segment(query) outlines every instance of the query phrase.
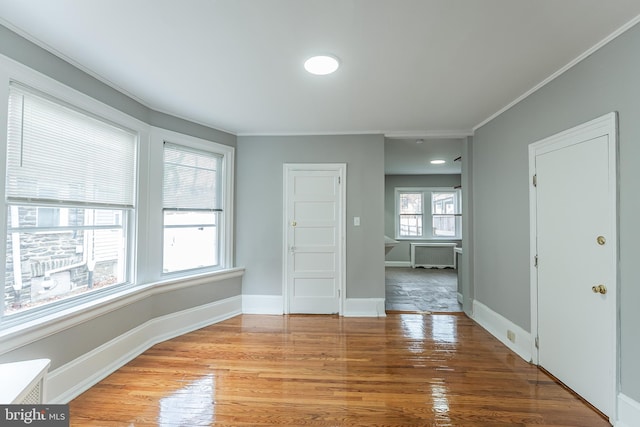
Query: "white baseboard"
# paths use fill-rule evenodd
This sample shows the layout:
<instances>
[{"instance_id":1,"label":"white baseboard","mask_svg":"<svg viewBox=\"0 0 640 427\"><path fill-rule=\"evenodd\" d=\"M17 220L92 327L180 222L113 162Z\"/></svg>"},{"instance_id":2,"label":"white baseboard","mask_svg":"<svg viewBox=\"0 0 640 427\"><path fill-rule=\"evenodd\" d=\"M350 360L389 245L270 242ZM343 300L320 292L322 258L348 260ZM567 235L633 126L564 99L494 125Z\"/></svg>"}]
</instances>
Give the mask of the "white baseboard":
<instances>
[{"instance_id":1,"label":"white baseboard","mask_svg":"<svg viewBox=\"0 0 640 427\"><path fill-rule=\"evenodd\" d=\"M621 393L618 396L618 409L617 416L618 418L614 425L617 427L627 427L640 426L640 403L629 397Z\"/></svg>"},{"instance_id":2,"label":"white baseboard","mask_svg":"<svg viewBox=\"0 0 640 427\"><path fill-rule=\"evenodd\" d=\"M500 341L530 364L532 358L531 352L532 342L531 334L504 317L490 309L490 308L476 300L473 300L473 320L475 321ZM507 337L507 331L515 332L515 342L510 341Z\"/></svg>"},{"instance_id":3,"label":"white baseboard","mask_svg":"<svg viewBox=\"0 0 640 427\"><path fill-rule=\"evenodd\" d=\"M411 267L411 262L409 261L385 261L385 267Z\"/></svg>"},{"instance_id":4,"label":"white baseboard","mask_svg":"<svg viewBox=\"0 0 640 427\"><path fill-rule=\"evenodd\" d=\"M348 317L386 317L385 304L385 298L347 298L345 301L345 306L343 312L343 316Z\"/></svg>"},{"instance_id":5,"label":"white baseboard","mask_svg":"<svg viewBox=\"0 0 640 427\"><path fill-rule=\"evenodd\" d=\"M108 342L70 362L54 370L48 375L46 385L47 403L67 403L154 345L161 342L241 314L242 300L241 295L222 300L156 318L149 321Z\"/></svg>"},{"instance_id":6,"label":"white baseboard","mask_svg":"<svg viewBox=\"0 0 640 427\"><path fill-rule=\"evenodd\" d=\"M463 294L459 292L457 292L457 301L461 304L463 304Z\"/></svg>"},{"instance_id":7,"label":"white baseboard","mask_svg":"<svg viewBox=\"0 0 640 427\"><path fill-rule=\"evenodd\" d=\"M281 315L284 313L284 305L283 296L279 295L242 295L242 314L258 314Z\"/></svg>"}]
</instances>

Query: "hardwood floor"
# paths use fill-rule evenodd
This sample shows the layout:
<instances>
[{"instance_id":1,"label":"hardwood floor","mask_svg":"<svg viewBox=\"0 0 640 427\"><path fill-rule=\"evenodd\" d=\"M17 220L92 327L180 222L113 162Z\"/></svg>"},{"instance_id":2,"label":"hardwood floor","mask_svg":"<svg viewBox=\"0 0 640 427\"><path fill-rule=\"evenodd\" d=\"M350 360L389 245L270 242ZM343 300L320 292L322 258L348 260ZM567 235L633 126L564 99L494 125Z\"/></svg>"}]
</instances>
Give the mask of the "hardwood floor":
<instances>
[{"instance_id":1,"label":"hardwood floor","mask_svg":"<svg viewBox=\"0 0 640 427\"><path fill-rule=\"evenodd\" d=\"M114 373L70 403L71 426L267 426L581 426L609 426L608 422L542 371L526 363L464 315L447 315L392 314L385 318L342 318L335 316L276 316L242 315L157 345Z\"/></svg>"},{"instance_id":2,"label":"hardwood floor","mask_svg":"<svg viewBox=\"0 0 640 427\"><path fill-rule=\"evenodd\" d=\"M453 269L432 269L401 267L385 267L385 307L387 311L418 312L432 312L436 313L451 312L462 312L462 306L457 299L457 271Z\"/></svg>"}]
</instances>

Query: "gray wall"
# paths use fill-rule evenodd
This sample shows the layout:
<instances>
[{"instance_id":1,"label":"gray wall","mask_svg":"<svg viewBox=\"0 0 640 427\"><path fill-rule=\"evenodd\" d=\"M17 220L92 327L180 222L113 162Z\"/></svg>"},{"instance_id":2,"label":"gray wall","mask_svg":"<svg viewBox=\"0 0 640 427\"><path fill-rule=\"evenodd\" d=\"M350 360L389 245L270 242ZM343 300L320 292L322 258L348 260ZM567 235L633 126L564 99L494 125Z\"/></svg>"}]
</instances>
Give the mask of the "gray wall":
<instances>
[{"instance_id":1,"label":"gray wall","mask_svg":"<svg viewBox=\"0 0 640 427\"><path fill-rule=\"evenodd\" d=\"M429 175L385 175L385 221L384 234L389 237L395 238L395 187L453 187L461 185L461 175L457 174L431 174ZM411 240L401 240L386 256L386 261L405 262L410 262L410 246ZM460 240L449 240L453 242L460 244Z\"/></svg>"},{"instance_id":2,"label":"gray wall","mask_svg":"<svg viewBox=\"0 0 640 427\"><path fill-rule=\"evenodd\" d=\"M20 360L31 358L52 358L52 370L126 332L156 317L191 308L241 294L241 278L236 278L208 285L199 286L157 295L63 331L0 356L0 362ZM232 146L236 146L236 136L152 110L53 55L0 25L0 53L119 110L151 125Z\"/></svg>"},{"instance_id":3,"label":"gray wall","mask_svg":"<svg viewBox=\"0 0 640 427\"><path fill-rule=\"evenodd\" d=\"M253 295L282 295L283 277L282 271L283 237L283 163L347 163L347 229L346 233L347 259L346 297L351 298L384 298L384 216L383 194L384 190L384 139L382 135L339 135L335 136L325 136L239 137L237 148L237 210L236 221L237 265L248 267L243 280L243 293ZM361 227L353 226L353 216L361 217Z\"/></svg>"},{"instance_id":4,"label":"gray wall","mask_svg":"<svg viewBox=\"0 0 640 427\"><path fill-rule=\"evenodd\" d=\"M525 329L530 329L528 162L528 144L613 111L619 112L619 205L620 259L621 391L640 402L640 340L637 329L640 324L640 271L637 267L640 251L637 243L640 239L640 199L638 187L640 180L640 68L640 25L636 25L561 76L476 131L473 142L474 248L474 266L475 298Z\"/></svg>"}]
</instances>

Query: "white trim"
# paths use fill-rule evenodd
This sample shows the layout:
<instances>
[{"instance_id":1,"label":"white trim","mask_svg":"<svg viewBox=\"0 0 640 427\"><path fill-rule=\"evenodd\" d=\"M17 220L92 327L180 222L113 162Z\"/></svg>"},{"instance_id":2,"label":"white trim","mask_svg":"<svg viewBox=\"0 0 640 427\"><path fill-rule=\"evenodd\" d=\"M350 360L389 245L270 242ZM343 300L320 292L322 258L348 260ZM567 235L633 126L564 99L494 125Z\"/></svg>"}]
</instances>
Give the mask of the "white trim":
<instances>
[{"instance_id":1,"label":"white trim","mask_svg":"<svg viewBox=\"0 0 640 427\"><path fill-rule=\"evenodd\" d=\"M346 293L346 271L347 267L346 256L346 219L347 201L346 197L347 189L347 163L283 163L283 224L282 237L283 241L282 248L282 275L283 281L282 285L283 307L284 314L288 314L290 310L289 306L288 271L287 265L288 261L288 242L289 220L286 216L288 211L287 202L289 172L297 170L331 170L338 171L340 191L340 202L339 223L338 227L339 231L338 256L339 272L338 274L340 282L338 287L339 297L339 314L344 316Z\"/></svg>"},{"instance_id":2,"label":"white trim","mask_svg":"<svg viewBox=\"0 0 640 427\"><path fill-rule=\"evenodd\" d=\"M384 132L385 138L390 139L461 139L473 135L473 130L469 129L462 129L460 130L451 130L429 131L390 131Z\"/></svg>"},{"instance_id":3,"label":"white trim","mask_svg":"<svg viewBox=\"0 0 640 427\"><path fill-rule=\"evenodd\" d=\"M345 301L345 309L343 315L346 317L386 317L385 304L385 298L347 298Z\"/></svg>"},{"instance_id":4,"label":"white trim","mask_svg":"<svg viewBox=\"0 0 640 427\"><path fill-rule=\"evenodd\" d=\"M283 300L283 296L279 295L242 295L242 314L255 314L278 315L283 315L284 313L283 309L284 305Z\"/></svg>"},{"instance_id":5,"label":"white trim","mask_svg":"<svg viewBox=\"0 0 640 427\"><path fill-rule=\"evenodd\" d=\"M618 209L618 183L617 170L618 156L617 113L611 112L582 124L558 133L533 143L528 148L530 181L529 186L530 250L530 287L531 309L531 337L538 337L538 277L535 265L535 257L537 253L537 193L533 184L533 177L536 173L536 156L573 145L578 143L605 135L609 137L609 151L608 155L609 169L609 194L612 198L604 202L612 206L610 222L615 225L613 236L607 236L608 243L612 248L613 281L608 292L614 294L615 306L611 314L614 331L610 335L610 344L614 350L612 360L609 362L613 373L611 403L612 413L608 414L612 420L616 419L617 406L615 400L618 393L618 387L620 376L618 360L620 355L619 324L620 320L618 315L620 303L618 264L618 244L619 236ZM531 344L532 363L539 364L539 351L535 346L535 339Z\"/></svg>"},{"instance_id":6,"label":"white trim","mask_svg":"<svg viewBox=\"0 0 640 427\"><path fill-rule=\"evenodd\" d=\"M531 362L531 348L532 338L531 334L501 315L480 302L474 299L473 304L473 314L472 319L527 362ZM511 331L515 333L515 342L510 341L507 337L507 331Z\"/></svg>"},{"instance_id":7,"label":"white trim","mask_svg":"<svg viewBox=\"0 0 640 427\"><path fill-rule=\"evenodd\" d=\"M420 131L400 131L376 129L370 129L368 130L346 131L320 131L264 132L240 132L236 134L239 137L248 137L255 136L270 137L279 136L283 137L288 136L330 136L353 135L382 135L387 138L392 139L459 139L473 135L472 129L448 130L442 130L430 131L426 130Z\"/></svg>"},{"instance_id":8,"label":"white trim","mask_svg":"<svg viewBox=\"0 0 640 427\"><path fill-rule=\"evenodd\" d=\"M409 261L385 261L385 267L393 267L391 268L400 267L411 267L411 262Z\"/></svg>"},{"instance_id":9,"label":"white trim","mask_svg":"<svg viewBox=\"0 0 640 427\"><path fill-rule=\"evenodd\" d=\"M245 273L242 267L188 278L180 278L131 288L58 312L0 331L0 344L2 348L2 354L9 352L72 327L152 296L193 286L223 281L229 279L240 277Z\"/></svg>"},{"instance_id":10,"label":"white trim","mask_svg":"<svg viewBox=\"0 0 640 427\"><path fill-rule=\"evenodd\" d=\"M241 295L155 318L139 326L62 366L52 371L49 375L47 381L47 392L49 403L67 403L154 345L164 341L241 314Z\"/></svg>"},{"instance_id":11,"label":"white trim","mask_svg":"<svg viewBox=\"0 0 640 427\"><path fill-rule=\"evenodd\" d=\"M618 416L614 425L617 427L627 427L640 426L640 403L622 393L618 394Z\"/></svg>"},{"instance_id":12,"label":"white trim","mask_svg":"<svg viewBox=\"0 0 640 427\"><path fill-rule=\"evenodd\" d=\"M472 128L473 132L480 128L514 106L566 72L574 67L613 40L627 31L640 22L640 14L597 43L577 57L526 92Z\"/></svg>"}]
</instances>

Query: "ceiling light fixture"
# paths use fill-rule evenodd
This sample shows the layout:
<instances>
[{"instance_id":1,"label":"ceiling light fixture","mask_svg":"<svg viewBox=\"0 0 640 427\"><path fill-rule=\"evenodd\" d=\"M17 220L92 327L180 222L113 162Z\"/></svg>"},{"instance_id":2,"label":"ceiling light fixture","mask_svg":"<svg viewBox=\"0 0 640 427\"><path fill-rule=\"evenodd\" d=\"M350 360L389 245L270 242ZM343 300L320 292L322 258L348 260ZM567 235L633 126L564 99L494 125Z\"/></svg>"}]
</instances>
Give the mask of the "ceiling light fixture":
<instances>
[{"instance_id":1,"label":"ceiling light fixture","mask_svg":"<svg viewBox=\"0 0 640 427\"><path fill-rule=\"evenodd\" d=\"M439 159L435 159L437 160L431 160L430 163L435 165L442 164L446 163L445 160Z\"/></svg>"},{"instance_id":2,"label":"ceiling light fixture","mask_svg":"<svg viewBox=\"0 0 640 427\"><path fill-rule=\"evenodd\" d=\"M336 57L327 55L322 55L318 56L314 56L306 60L304 64L304 67L309 73L317 75L325 75L330 74L336 71L340 65L338 60Z\"/></svg>"}]
</instances>

